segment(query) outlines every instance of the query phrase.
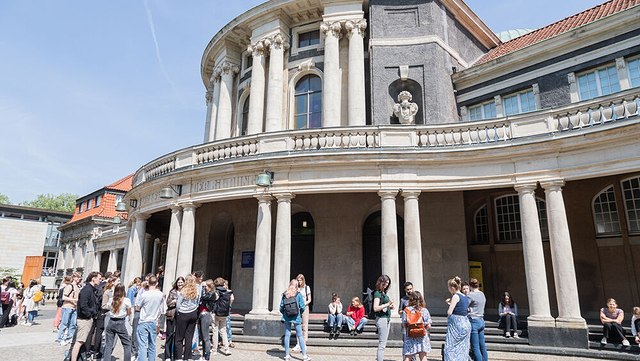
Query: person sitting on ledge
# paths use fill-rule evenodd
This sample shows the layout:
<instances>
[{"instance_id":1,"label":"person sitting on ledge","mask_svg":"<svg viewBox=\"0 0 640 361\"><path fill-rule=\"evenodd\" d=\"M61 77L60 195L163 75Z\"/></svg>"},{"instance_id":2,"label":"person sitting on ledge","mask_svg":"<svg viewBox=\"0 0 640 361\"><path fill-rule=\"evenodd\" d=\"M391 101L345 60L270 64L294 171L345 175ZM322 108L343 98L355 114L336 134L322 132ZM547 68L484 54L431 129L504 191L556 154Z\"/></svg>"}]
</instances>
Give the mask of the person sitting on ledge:
<instances>
[{"instance_id":1,"label":"person sitting on ledge","mask_svg":"<svg viewBox=\"0 0 640 361\"><path fill-rule=\"evenodd\" d=\"M631 328L632 334L636 343L640 345L640 333L639 335L640 329L640 307L634 307L633 310L633 315L631 321Z\"/></svg>"},{"instance_id":2,"label":"person sitting on ledge","mask_svg":"<svg viewBox=\"0 0 640 361\"><path fill-rule=\"evenodd\" d=\"M624 318L624 311L618 307L615 299L609 298L607 301L607 307L602 308L600 311L600 320L603 325L603 337L601 341L601 345L605 345L609 342L616 341L616 343L621 341L624 346L630 346L630 342L626 339L622 325Z\"/></svg>"},{"instance_id":3,"label":"person sitting on ledge","mask_svg":"<svg viewBox=\"0 0 640 361\"><path fill-rule=\"evenodd\" d=\"M518 309L517 305L511 296L509 292L505 292L500 303L498 307L499 321L498 319L499 328L504 329L505 331L504 337L508 338L512 336L514 338L519 338L517 327L517 323Z\"/></svg>"},{"instance_id":4,"label":"person sitting on ledge","mask_svg":"<svg viewBox=\"0 0 640 361\"><path fill-rule=\"evenodd\" d=\"M365 308L360 301L359 297L354 297L351 302L346 313L345 321L347 324L351 335L355 336L363 331L365 325L367 324L368 320L365 316Z\"/></svg>"},{"instance_id":5,"label":"person sitting on ledge","mask_svg":"<svg viewBox=\"0 0 640 361\"><path fill-rule=\"evenodd\" d=\"M342 326L343 320L343 316L342 312L343 306L341 302L340 298L338 294L334 292L332 295L332 302L328 306L328 320L327 320L330 330L330 339L335 337L337 339L340 334Z\"/></svg>"}]
</instances>

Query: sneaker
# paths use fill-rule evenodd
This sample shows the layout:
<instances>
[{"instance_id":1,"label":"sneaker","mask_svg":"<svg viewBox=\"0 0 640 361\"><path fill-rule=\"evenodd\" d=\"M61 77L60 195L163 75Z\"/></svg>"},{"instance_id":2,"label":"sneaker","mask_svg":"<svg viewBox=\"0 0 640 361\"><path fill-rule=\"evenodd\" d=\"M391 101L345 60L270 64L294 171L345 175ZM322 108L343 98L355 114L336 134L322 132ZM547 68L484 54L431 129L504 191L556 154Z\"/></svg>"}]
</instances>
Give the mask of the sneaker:
<instances>
[{"instance_id":1,"label":"sneaker","mask_svg":"<svg viewBox=\"0 0 640 361\"><path fill-rule=\"evenodd\" d=\"M605 337L603 337L600 342L602 345L606 345L607 343L607 338Z\"/></svg>"},{"instance_id":2,"label":"sneaker","mask_svg":"<svg viewBox=\"0 0 640 361\"><path fill-rule=\"evenodd\" d=\"M226 356L230 356L231 354L230 350L228 349L223 349L222 352L222 354Z\"/></svg>"},{"instance_id":3,"label":"sneaker","mask_svg":"<svg viewBox=\"0 0 640 361\"><path fill-rule=\"evenodd\" d=\"M301 346L297 345L291 350L295 352L301 351L300 347Z\"/></svg>"},{"instance_id":4,"label":"sneaker","mask_svg":"<svg viewBox=\"0 0 640 361\"><path fill-rule=\"evenodd\" d=\"M283 360L288 361L292 360L290 359L292 358L288 355L285 355L283 359Z\"/></svg>"},{"instance_id":5,"label":"sneaker","mask_svg":"<svg viewBox=\"0 0 640 361\"><path fill-rule=\"evenodd\" d=\"M230 342L229 345L230 348L235 348L235 344L232 342Z\"/></svg>"},{"instance_id":6,"label":"sneaker","mask_svg":"<svg viewBox=\"0 0 640 361\"><path fill-rule=\"evenodd\" d=\"M312 359L308 356L308 355L304 355L303 357L303 361L308 361Z\"/></svg>"},{"instance_id":7,"label":"sneaker","mask_svg":"<svg viewBox=\"0 0 640 361\"><path fill-rule=\"evenodd\" d=\"M622 344L624 346L629 347L630 345L629 341L627 339L623 339Z\"/></svg>"},{"instance_id":8,"label":"sneaker","mask_svg":"<svg viewBox=\"0 0 640 361\"><path fill-rule=\"evenodd\" d=\"M516 333L513 334L515 335L511 336L515 339L519 339L519 335Z\"/></svg>"},{"instance_id":9,"label":"sneaker","mask_svg":"<svg viewBox=\"0 0 640 361\"><path fill-rule=\"evenodd\" d=\"M506 333L504 337L506 338L510 338L512 336L508 333Z\"/></svg>"},{"instance_id":10,"label":"sneaker","mask_svg":"<svg viewBox=\"0 0 640 361\"><path fill-rule=\"evenodd\" d=\"M23 325L29 327L32 326L32 323L27 322L28 323L26 323Z\"/></svg>"}]
</instances>

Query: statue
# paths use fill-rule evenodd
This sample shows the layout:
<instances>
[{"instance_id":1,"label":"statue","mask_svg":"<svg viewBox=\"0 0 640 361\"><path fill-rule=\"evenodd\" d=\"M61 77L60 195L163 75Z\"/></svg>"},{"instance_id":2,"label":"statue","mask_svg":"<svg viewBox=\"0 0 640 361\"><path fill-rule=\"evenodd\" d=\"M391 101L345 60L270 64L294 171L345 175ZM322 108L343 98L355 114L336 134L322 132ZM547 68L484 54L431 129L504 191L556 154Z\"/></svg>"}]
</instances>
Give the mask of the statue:
<instances>
[{"instance_id":1,"label":"statue","mask_svg":"<svg viewBox=\"0 0 640 361\"><path fill-rule=\"evenodd\" d=\"M393 112L396 117L398 117L400 123L407 125L411 124L415 124L415 116L418 111L418 104L411 102L413 96L407 91L402 91L398 96L399 103L396 103L393 108Z\"/></svg>"}]
</instances>

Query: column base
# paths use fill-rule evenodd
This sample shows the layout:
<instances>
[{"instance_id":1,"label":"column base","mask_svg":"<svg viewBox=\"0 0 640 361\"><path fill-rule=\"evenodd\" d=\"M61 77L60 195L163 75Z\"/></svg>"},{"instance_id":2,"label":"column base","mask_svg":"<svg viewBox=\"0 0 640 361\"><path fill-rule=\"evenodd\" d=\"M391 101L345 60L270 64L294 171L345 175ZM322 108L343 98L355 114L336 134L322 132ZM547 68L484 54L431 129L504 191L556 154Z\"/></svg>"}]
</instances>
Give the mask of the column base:
<instances>
[{"instance_id":1,"label":"column base","mask_svg":"<svg viewBox=\"0 0 640 361\"><path fill-rule=\"evenodd\" d=\"M545 346L588 349L588 330L585 320L580 318L574 319L562 319L554 320L553 318L541 317L534 317L532 320L531 316L528 320L528 334L529 344L535 346Z\"/></svg>"},{"instance_id":2,"label":"column base","mask_svg":"<svg viewBox=\"0 0 640 361\"><path fill-rule=\"evenodd\" d=\"M266 314L254 314L250 313L245 315L243 330L243 334L250 336L257 336L280 337L283 333L283 325L281 321L281 316L270 314L269 315L268 310Z\"/></svg>"},{"instance_id":3,"label":"column base","mask_svg":"<svg viewBox=\"0 0 640 361\"><path fill-rule=\"evenodd\" d=\"M529 344L535 346L552 346L554 343L555 331L555 319L550 316L529 316L527 319L527 328Z\"/></svg>"},{"instance_id":4,"label":"column base","mask_svg":"<svg viewBox=\"0 0 640 361\"><path fill-rule=\"evenodd\" d=\"M388 339L391 340L403 340L403 333L401 319L400 317L395 317L391 316L390 327L389 335ZM392 310L393 313L396 310Z\"/></svg>"}]
</instances>

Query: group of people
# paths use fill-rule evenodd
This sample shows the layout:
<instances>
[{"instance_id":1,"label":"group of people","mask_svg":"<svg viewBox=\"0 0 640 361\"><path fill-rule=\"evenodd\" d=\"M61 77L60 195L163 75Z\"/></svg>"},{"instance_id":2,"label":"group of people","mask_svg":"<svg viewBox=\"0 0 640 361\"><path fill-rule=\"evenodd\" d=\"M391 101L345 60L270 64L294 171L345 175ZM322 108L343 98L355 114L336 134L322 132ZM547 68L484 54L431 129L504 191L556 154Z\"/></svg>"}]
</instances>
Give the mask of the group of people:
<instances>
[{"instance_id":1,"label":"group of people","mask_svg":"<svg viewBox=\"0 0 640 361\"><path fill-rule=\"evenodd\" d=\"M44 302L44 294L42 286L35 280L30 280L28 287L25 287L23 282L18 282L10 276L2 278L2 283L0 287L0 328L14 326L20 324L27 326L31 326L38 314L39 305Z\"/></svg>"},{"instance_id":2,"label":"group of people","mask_svg":"<svg viewBox=\"0 0 640 361\"><path fill-rule=\"evenodd\" d=\"M623 346L630 346L630 342L626 338L625 331L622 325L624 318L624 311L618 307L616 300L610 297L606 302L606 307L601 308L600 313L600 320L603 325L603 337L601 341L601 344L605 345L610 342L613 343L622 343ZM632 310L633 314L631 320L631 332L636 344L640 344L640 307L635 306Z\"/></svg>"}]
</instances>

